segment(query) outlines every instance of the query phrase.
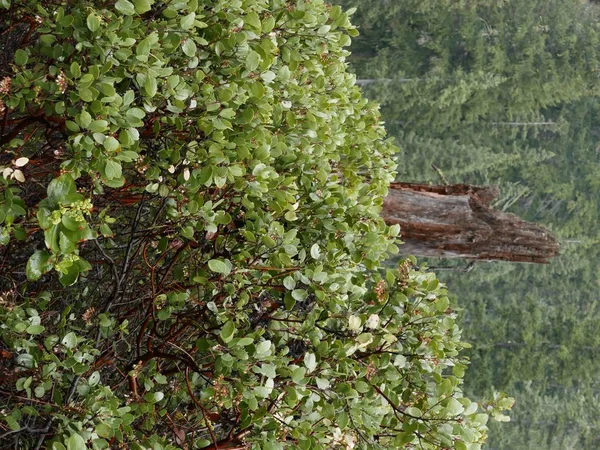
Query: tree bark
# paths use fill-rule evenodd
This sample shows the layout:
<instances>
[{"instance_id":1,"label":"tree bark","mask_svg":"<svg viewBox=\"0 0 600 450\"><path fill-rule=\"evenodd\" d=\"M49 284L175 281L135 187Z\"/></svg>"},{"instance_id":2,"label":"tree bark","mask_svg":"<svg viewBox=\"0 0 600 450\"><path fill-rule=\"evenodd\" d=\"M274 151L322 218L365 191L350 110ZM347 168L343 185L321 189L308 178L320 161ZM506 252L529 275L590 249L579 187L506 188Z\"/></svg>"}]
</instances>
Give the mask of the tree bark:
<instances>
[{"instance_id":1,"label":"tree bark","mask_svg":"<svg viewBox=\"0 0 600 450\"><path fill-rule=\"evenodd\" d=\"M549 259L559 254L560 247L556 238L543 226L522 220L514 215L491 209L489 204L499 193L498 189L490 186L450 185L431 185L411 183L392 183L389 194L384 201L382 216L388 224L399 224L401 228L402 252L418 256L453 258L463 258L475 260L524 262L535 263L548 263Z\"/></svg>"}]
</instances>

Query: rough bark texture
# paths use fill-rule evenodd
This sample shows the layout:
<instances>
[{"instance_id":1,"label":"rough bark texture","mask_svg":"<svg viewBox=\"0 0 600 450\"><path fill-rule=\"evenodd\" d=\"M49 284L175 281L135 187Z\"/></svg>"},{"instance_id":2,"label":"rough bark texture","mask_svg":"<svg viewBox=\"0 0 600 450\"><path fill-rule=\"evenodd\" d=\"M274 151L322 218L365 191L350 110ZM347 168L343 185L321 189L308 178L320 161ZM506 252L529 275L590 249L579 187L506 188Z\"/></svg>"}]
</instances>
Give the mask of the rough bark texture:
<instances>
[{"instance_id":1,"label":"rough bark texture","mask_svg":"<svg viewBox=\"0 0 600 450\"><path fill-rule=\"evenodd\" d=\"M382 215L388 224L400 224L403 243L402 251L417 256L425 256L482 260L497 260L517 262L544 263L559 253L559 244L555 237L543 226L522 220L514 215L491 209L489 204L498 194L497 188L488 186L479 187L461 184L457 185L438 186L410 183L393 183L385 200Z\"/></svg>"}]
</instances>

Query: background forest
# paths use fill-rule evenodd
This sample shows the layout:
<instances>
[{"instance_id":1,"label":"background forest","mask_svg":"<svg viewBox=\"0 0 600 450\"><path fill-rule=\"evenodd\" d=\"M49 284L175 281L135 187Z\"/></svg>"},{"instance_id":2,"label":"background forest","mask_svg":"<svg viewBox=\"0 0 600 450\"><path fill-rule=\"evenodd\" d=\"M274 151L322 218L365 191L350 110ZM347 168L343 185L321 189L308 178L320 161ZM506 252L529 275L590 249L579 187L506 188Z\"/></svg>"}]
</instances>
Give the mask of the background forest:
<instances>
[{"instance_id":1,"label":"background forest","mask_svg":"<svg viewBox=\"0 0 600 450\"><path fill-rule=\"evenodd\" d=\"M465 340L471 343L471 366L466 375L466 392L475 398L503 389L517 399L510 424L492 423L488 449L597 449L600 443L598 380L600 339L600 313L597 300L600 281L598 235L600 167L600 27L598 6L578 0L487 1L419 0L341 0L343 7L357 7L353 20L362 34L353 41L351 64L367 96L381 103L386 127L400 148L398 179L404 181L494 184L502 189L496 207L548 226L562 240L562 255L547 266L479 262L468 272L463 261L429 261L431 266L459 269L438 272L459 298ZM440 169L442 176L432 168L432 163Z\"/></svg>"}]
</instances>

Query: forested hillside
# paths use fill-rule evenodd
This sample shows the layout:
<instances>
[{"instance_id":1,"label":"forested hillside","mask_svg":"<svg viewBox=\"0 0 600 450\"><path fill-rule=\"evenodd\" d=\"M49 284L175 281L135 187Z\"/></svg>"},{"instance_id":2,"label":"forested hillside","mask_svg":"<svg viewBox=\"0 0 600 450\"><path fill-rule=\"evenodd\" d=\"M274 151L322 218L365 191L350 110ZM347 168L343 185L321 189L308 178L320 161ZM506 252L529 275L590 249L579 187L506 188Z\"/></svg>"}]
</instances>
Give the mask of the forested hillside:
<instances>
[{"instance_id":1,"label":"forested hillside","mask_svg":"<svg viewBox=\"0 0 600 450\"><path fill-rule=\"evenodd\" d=\"M600 184L600 34L598 7L577 0L483 1L460 2L437 0L362 1L349 0L340 2L347 7L358 7L353 19L362 34L353 41L351 64L366 95L380 102L386 126L400 147L398 180L415 182L497 184L503 193L495 206L550 227L559 237L563 246L562 255L547 266L476 263L470 271L443 271L439 273L458 297L465 337L473 346L470 352L472 363L466 375L466 390L476 397L497 388L508 392L517 399L510 424L493 425L488 449L598 449L600 426L596 413L599 403L597 378L600 349L600 312L598 306L600 244L598 188ZM428 261L431 266L466 269L466 262Z\"/></svg>"}]
</instances>

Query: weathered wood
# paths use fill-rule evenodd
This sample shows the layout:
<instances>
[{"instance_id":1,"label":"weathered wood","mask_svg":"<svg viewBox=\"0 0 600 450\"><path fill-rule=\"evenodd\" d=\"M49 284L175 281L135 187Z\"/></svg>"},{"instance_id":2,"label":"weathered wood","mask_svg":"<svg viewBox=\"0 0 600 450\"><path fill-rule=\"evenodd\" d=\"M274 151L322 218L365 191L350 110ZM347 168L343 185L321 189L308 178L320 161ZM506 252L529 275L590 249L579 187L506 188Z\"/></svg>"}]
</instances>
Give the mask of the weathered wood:
<instances>
[{"instance_id":1,"label":"weathered wood","mask_svg":"<svg viewBox=\"0 0 600 450\"><path fill-rule=\"evenodd\" d=\"M491 209L490 203L499 193L496 187L485 186L481 187L462 184L456 185L439 186L411 183L393 183L390 187L390 191L384 202L382 216L388 224L397 224L401 225L402 251L417 256L426 256L452 258L464 258L476 260L497 260L517 262L548 263L549 259L559 254L560 247L556 238L543 226L523 220L514 215Z\"/></svg>"}]
</instances>

